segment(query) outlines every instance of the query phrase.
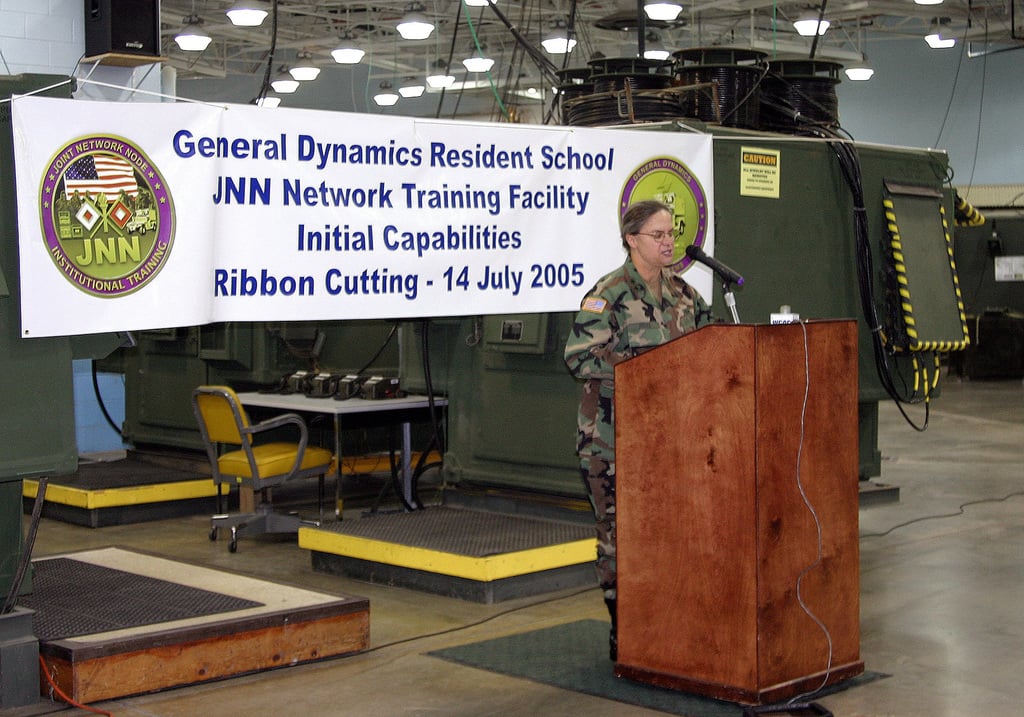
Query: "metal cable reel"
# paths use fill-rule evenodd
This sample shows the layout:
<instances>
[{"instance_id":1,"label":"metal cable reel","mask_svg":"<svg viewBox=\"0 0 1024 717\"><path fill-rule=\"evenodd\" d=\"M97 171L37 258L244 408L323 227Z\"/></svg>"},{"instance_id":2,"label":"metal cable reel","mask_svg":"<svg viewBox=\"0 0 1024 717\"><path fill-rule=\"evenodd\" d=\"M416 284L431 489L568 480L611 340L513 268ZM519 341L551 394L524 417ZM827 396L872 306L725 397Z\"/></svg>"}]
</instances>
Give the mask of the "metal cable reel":
<instances>
[{"instance_id":1,"label":"metal cable reel","mask_svg":"<svg viewBox=\"0 0 1024 717\"><path fill-rule=\"evenodd\" d=\"M674 85L702 88L693 94L686 116L707 122L736 127L759 128L760 106L760 83L767 70L767 54L757 50L742 48L713 47L684 49L673 53L674 63L673 67Z\"/></svg>"}]
</instances>

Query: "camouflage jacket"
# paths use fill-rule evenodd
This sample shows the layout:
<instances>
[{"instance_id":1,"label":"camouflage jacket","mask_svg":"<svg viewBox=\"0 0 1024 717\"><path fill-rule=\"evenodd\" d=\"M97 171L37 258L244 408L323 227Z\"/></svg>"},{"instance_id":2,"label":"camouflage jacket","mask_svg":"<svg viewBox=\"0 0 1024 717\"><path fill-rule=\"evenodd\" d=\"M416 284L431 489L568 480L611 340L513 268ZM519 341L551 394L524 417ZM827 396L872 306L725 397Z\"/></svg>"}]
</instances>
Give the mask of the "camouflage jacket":
<instances>
[{"instance_id":1,"label":"camouflage jacket","mask_svg":"<svg viewBox=\"0 0 1024 717\"><path fill-rule=\"evenodd\" d=\"M579 409L577 449L583 466L588 466L590 456L603 456L611 465L614 458L614 366L620 362L711 322L708 306L696 291L678 275L668 270L662 272L662 300L660 304L644 283L631 259L627 259L623 266L600 279L583 300L565 348L564 358L572 374L585 381Z\"/></svg>"}]
</instances>

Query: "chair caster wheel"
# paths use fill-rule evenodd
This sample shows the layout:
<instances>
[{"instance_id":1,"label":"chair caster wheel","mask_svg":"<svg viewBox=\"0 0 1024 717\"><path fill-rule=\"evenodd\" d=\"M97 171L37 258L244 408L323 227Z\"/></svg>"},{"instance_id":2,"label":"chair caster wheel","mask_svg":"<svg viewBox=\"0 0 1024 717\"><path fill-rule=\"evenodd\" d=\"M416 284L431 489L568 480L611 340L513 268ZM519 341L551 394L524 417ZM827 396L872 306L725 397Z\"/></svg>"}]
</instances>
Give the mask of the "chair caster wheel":
<instances>
[{"instance_id":1,"label":"chair caster wheel","mask_svg":"<svg viewBox=\"0 0 1024 717\"><path fill-rule=\"evenodd\" d=\"M216 527L212 527L209 533L209 541L216 541L218 537L218 530Z\"/></svg>"},{"instance_id":2,"label":"chair caster wheel","mask_svg":"<svg viewBox=\"0 0 1024 717\"><path fill-rule=\"evenodd\" d=\"M237 541L233 540L229 543L229 552L232 553L236 553L237 551Z\"/></svg>"}]
</instances>

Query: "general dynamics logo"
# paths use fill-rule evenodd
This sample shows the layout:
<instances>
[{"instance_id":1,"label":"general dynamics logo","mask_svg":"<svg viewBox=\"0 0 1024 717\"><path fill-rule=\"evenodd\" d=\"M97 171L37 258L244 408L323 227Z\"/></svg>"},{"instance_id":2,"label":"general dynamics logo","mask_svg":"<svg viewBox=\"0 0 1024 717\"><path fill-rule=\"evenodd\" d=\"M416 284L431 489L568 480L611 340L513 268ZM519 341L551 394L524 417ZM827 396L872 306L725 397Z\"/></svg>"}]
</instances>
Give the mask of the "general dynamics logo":
<instances>
[{"instance_id":1,"label":"general dynamics logo","mask_svg":"<svg viewBox=\"0 0 1024 717\"><path fill-rule=\"evenodd\" d=\"M40 200L43 235L50 256L68 281L87 293L102 297L118 297L138 290L154 278L168 258L174 235L174 217L173 204L162 175L142 151L124 139L110 136L90 136L73 141L61 149L50 162L42 182Z\"/></svg>"},{"instance_id":2,"label":"general dynamics logo","mask_svg":"<svg viewBox=\"0 0 1024 717\"><path fill-rule=\"evenodd\" d=\"M632 172L623 187L620 197L620 214L626 211L629 205L638 201L655 199L673 207L677 236L675 244L673 269L680 270L687 267L693 261L684 254L690 244L702 245L708 229L708 209L706 195L699 181L682 162L675 158L659 157L647 161Z\"/></svg>"}]
</instances>

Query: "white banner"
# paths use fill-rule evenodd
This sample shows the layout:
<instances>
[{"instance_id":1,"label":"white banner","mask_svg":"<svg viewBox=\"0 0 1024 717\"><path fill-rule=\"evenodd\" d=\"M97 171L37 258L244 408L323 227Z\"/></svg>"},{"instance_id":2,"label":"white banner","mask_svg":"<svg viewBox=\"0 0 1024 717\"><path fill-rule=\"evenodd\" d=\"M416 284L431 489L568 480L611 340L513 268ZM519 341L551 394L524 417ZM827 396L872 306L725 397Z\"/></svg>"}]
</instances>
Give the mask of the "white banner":
<instances>
[{"instance_id":1,"label":"white banner","mask_svg":"<svg viewBox=\"0 0 1024 717\"><path fill-rule=\"evenodd\" d=\"M197 325L222 321L288 321L419 317L576 310L586 289L625 259L617 228L620 211L635 200L659 197L676 207L678 269L690 266L683 250L692 242L713 250L712 148L710 135L460 122L332 112L186 104L107 103L18 96L13 107L21 260L22 336L31 337ZM710 301L712 283L704 271L689 281Z\"/></svg>"}]
</instances>

